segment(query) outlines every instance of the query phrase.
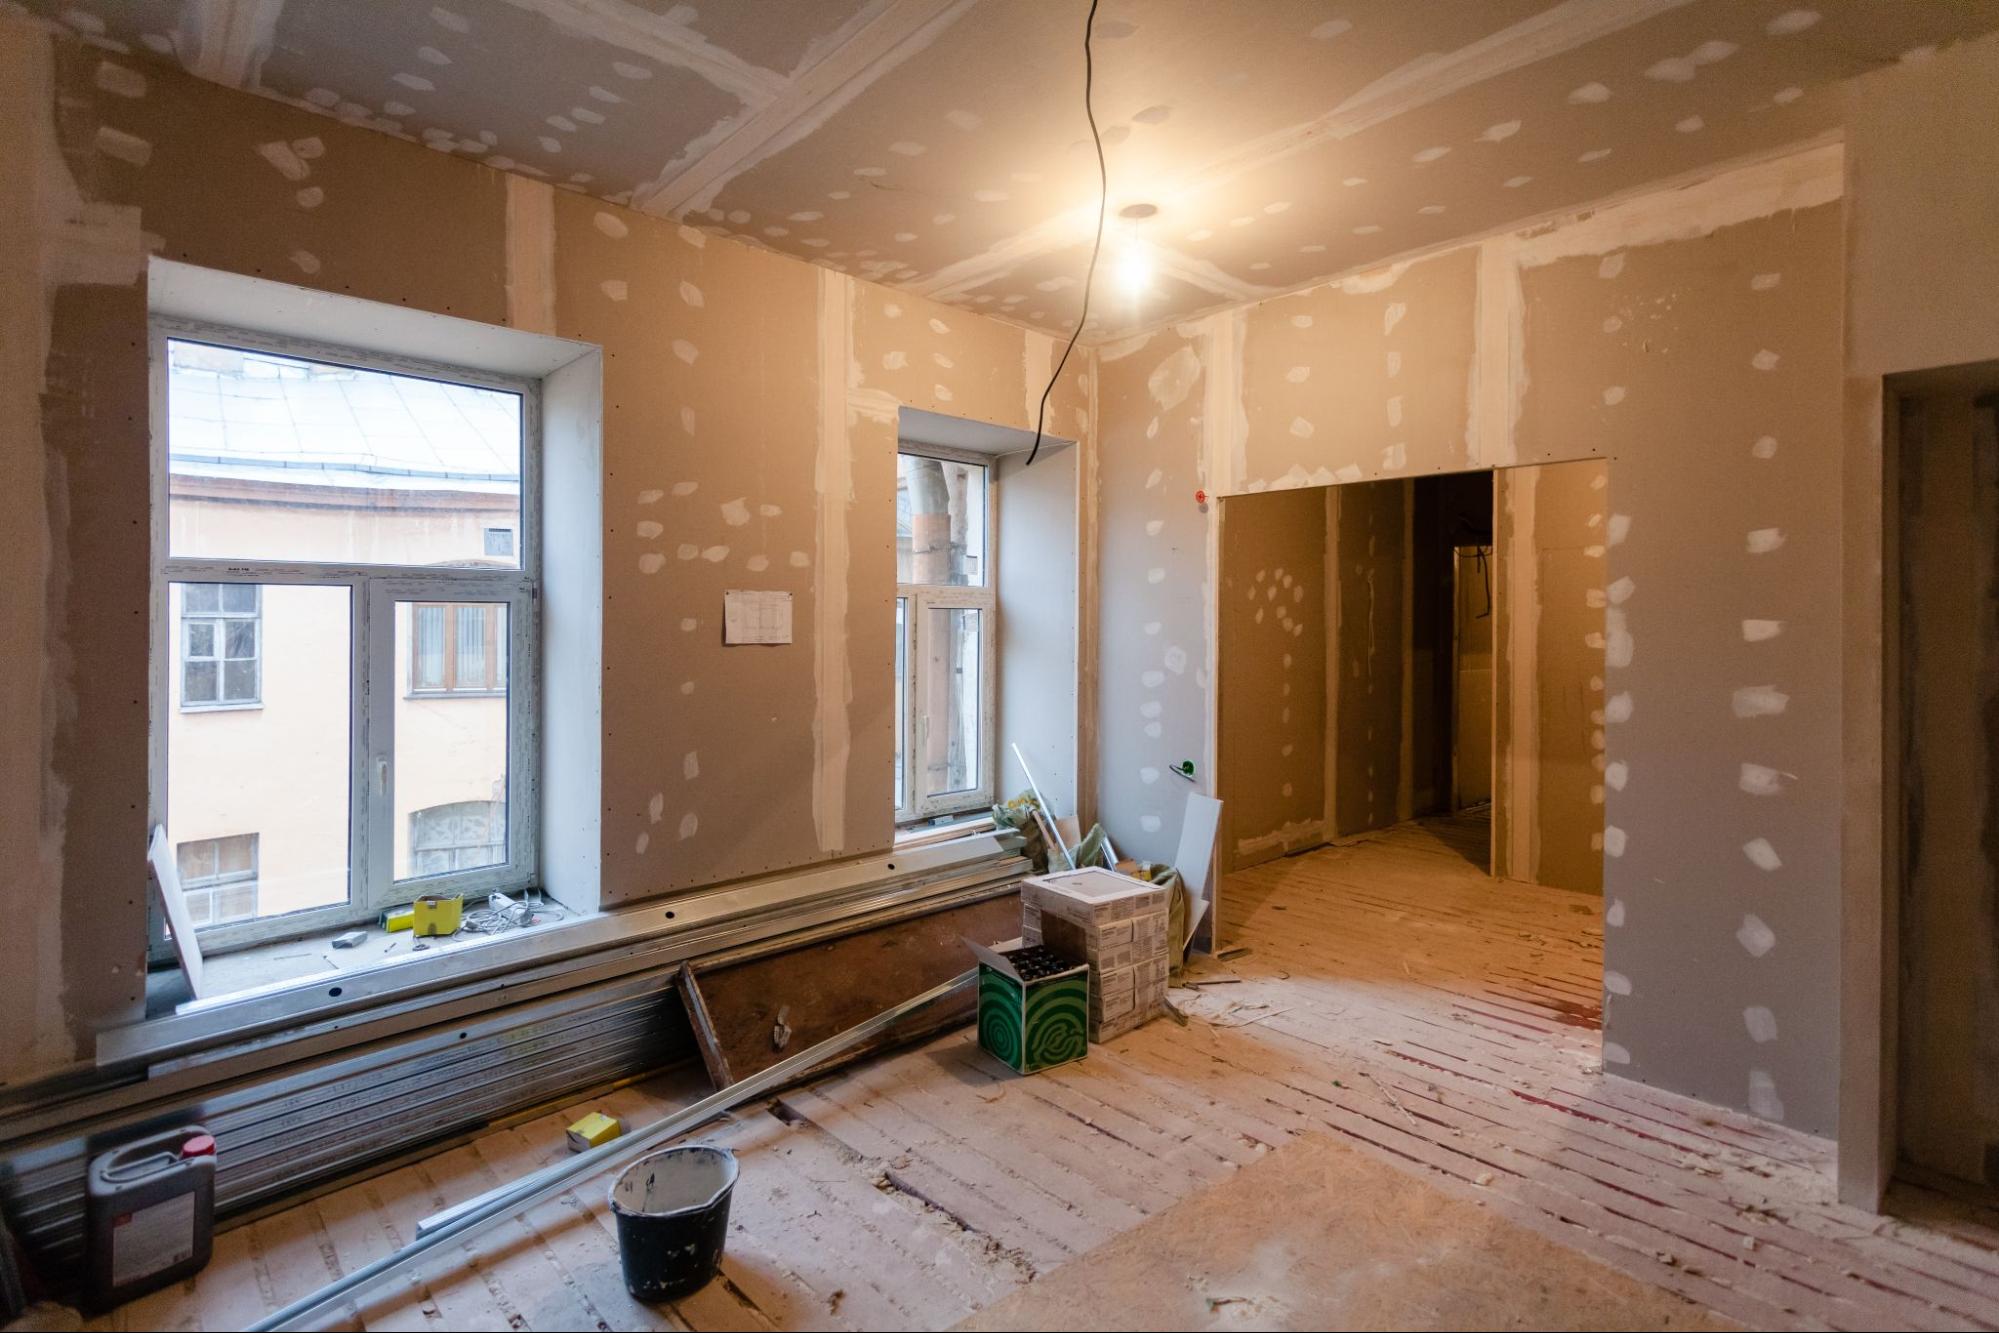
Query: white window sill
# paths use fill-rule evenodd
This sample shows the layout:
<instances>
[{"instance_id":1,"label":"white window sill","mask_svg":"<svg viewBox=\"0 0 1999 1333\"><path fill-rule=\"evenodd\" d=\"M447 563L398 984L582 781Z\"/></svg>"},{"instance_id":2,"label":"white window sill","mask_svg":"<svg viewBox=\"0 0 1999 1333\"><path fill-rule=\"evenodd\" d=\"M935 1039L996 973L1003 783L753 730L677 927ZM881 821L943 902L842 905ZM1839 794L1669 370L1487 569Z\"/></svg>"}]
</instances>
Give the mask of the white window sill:
<instances>
[{"instance_id":1,"label":"white window sill","mask_svg":"<svg viewBox=\"0 0 1999 1333\"><path fill-rule=\"evenodd\" d=\"M931 831L936 837L827 865L593 913L569 914L561 920L416 952L407 943L390 952L379 932L369 931L372 948L332 951L333 928L310 936L313 957L281 960L314 971L303 977L270 981L239 991L226 981L213 995L98 1034L95 1059L101 1068L148 1064L158 1069L230 1058L307 1033L360 1041L370 1013L421 1010L439 1021L491 1006L501 994L518 1001L574 985L578 969L605 976L658 966L946 892L951 876L1015 854L1017 837L972 832L970 823ZM306 953L305 942L259 947L271 965L280 953ZM936 877L929 888L911 882Z\"/></svg>"},{"instance_id":2,"label":"white window sill","mask_svg":"<svg viewBox=\"0 0 1999 1333\"><path fill-rule=\"evenodd\" d=\"M957 821L942 824L920 823L897 828L893 846L900 848L926 845L994 831L994 823L989 813L969 814Z\"/></svg>"},{"instance_id":3,"label":"white window sill","mask_svg":"<svg viewBox=\"0 0 1999 1333\"><path fill-rule=\"evenodd\" d=\"M263 990L366 971L410 957L438 957L487 944L542 933L581 917L544 896L533 924L495 933L461 931L451 937L413 937L409 930L385 931L378 923L361 926L329 926L301 935L203 956L204 1001L222 1001ZM190 999L182 974L172 966L148 975L148 1017L158 1017ZM332 938L356 930L366 936L358 946L335 949ZM467 913L484 908L483 899L467 901ZM518 902L522 894L509 894Z\"/></svg>"}]
</instances>

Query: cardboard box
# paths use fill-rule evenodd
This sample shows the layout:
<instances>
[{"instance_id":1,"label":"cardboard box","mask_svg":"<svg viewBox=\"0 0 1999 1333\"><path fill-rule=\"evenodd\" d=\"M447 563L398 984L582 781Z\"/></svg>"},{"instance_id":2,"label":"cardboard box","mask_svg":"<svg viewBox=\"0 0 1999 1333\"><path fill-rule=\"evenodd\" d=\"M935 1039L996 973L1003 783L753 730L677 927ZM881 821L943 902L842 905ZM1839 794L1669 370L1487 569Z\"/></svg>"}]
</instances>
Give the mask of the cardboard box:
<instances>
[{"instance_id":1,"label":"cardboard box","mask_svg":"<svg viewBox=\"0 0 1999 1333\"><path fill-rule=\"evenodd\" d=\"M1163 1010L1169 965L1167 921L1170 891L1165 887L1102 869L1093 869L1027 878L1022 883L1023 939L1084 958L1090 969L1090 1041L1103 1042L1139 1026Z\"/></svg>"},{"instance_id":2,"label":"cardboard box","mask_svg":"<svg viewBox=\"0 0 1999 1333\"><path fill-rule=\"evenodd\" d=\"M1088 964L1054 954L1042 945L1026 945L992 950L969 941L979 958L978 1034L981 1047L1022 1075L1081 1059L1086 1055L1090 997Z\"/></svg>"}]
</instances>

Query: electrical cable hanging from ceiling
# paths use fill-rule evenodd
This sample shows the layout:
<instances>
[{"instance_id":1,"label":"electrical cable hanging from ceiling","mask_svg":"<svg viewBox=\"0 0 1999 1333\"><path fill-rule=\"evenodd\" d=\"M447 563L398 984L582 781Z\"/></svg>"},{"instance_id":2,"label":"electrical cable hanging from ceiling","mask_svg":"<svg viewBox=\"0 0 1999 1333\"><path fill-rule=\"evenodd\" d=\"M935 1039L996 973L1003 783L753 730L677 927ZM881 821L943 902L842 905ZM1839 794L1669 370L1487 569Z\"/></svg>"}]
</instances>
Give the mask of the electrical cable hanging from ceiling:
<instances>
[{"instance_id":1,"label":"electrical cable hanging from ceiling","mask_svg":"<svg viewBox=\"0 0 1999 1333\"><path fill-rule=\"evenodd\" d=\"M1040 398L1034 442L1024 466L1032 466L1043 440L1048 400L1088 320L1090 299L1101 249L1107 205L1108 181L1102 140L1092 106L1093 72L1092 40L1095 16L1100 0L1091 0L1086 20L1083 48L1085 67L1084 104L1099 168L1100 190L1094 241L1083 287L1081 308L1075 329Z\"/></svg>"}]
</instances>

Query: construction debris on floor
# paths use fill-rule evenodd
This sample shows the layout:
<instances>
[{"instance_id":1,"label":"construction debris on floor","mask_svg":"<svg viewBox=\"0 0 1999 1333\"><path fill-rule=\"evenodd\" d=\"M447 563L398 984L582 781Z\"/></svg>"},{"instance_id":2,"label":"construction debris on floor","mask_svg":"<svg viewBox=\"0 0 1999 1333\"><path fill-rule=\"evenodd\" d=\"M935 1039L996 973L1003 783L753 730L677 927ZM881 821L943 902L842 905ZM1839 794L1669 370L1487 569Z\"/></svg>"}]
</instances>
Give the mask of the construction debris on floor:
<instances>
[{"instance_id":1,"label":"construction debris on floor","mask_svg":"<svg viewBox=\"0 0 1999 1333\"><path fill-rule=\"evenodd\" d=\"M1599 997L1602 924L1577 894L1490 879L1462 854L1485 834L1462 820L1408 826L1229 877L1229 961L1203 961L1170 993L1188 1025L1152 1024L1024 1079L956 1031L774 1094L743 1088L731 1118L700 1134L742 1165L718 1280L659 1311L636 1302L623 1284L607 1187L616 1170L569 1180L467 1244L445 1246L458 1259L354 1301L368 1327L430 1321L442 1327L947 1328L990 1309L989 1325L1102 1327L1119 1313L1074 1294L1097 1278L1156 1285L1130 1322L1200 1315L1192 1326L1321 1326L1360 1321L1384 1289L1369 1282L1341 1287L1323 1266L1326 1252L1285 1258L1337 1242L1348 1273L1408 1260L1405 1236L1364 1222L1360 1199L1388 1200L1386 1219L1436 1219L1466 1321L1531 1326L1580 1282L1584 1307L1610 1326L1701 1326L1707 1312L1754 1327L1966 1327L1999 1324L1999 1216L1940 1196L1905 1192L1890 1221L1835 1201L1830 1184L1832 1145L1759 1119L1605 1076L1593 1006ZM591 1109L646 1127L695 1110L706 1093L697 1069L594 1097L216 1236L216 1259L189 1283L153 1292L105 1327L245 1326L328 1280L358 1271L443 1204L582 1159L567 1150L565 1127ZM1299 1201L1331 1188L1350 1205L1323 1218ZM1412 1323L1446 1292L1406 1287ZM1352 1322L1325 1302L1346 1291ZM1323 1290L1301 1293L1304 1276L1324 1275Z\"/></svg>"}]
</instances>

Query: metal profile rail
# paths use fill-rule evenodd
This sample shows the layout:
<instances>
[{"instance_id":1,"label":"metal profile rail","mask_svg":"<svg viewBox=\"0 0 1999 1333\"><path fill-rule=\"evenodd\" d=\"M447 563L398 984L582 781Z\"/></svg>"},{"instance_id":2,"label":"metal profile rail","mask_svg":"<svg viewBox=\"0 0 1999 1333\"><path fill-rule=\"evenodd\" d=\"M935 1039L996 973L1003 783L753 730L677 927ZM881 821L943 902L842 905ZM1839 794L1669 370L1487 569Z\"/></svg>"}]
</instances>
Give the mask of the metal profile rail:
<instances>
[{"instance_id":1,"label":"metal profile rail","mask_svg":"<svg viewBox=\"0 0 1999 1333\"><path fill-rule=\"evenodd\" d=\"M670 1140L743 1103L779 1087L830 1058L879 1035L903 1019L973 986L977 975L975 968L723 1089L635 1133L533 1173L422 1221L417 1238L400 1250L339 1279L250 1326L253 1333L304 1327L421 1263L429 1252L452 1242L467 1242L593 1175L625 1165Z\"/></svg>"}]
</instances>

